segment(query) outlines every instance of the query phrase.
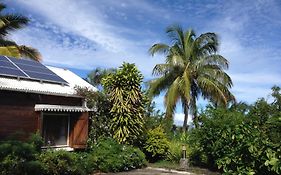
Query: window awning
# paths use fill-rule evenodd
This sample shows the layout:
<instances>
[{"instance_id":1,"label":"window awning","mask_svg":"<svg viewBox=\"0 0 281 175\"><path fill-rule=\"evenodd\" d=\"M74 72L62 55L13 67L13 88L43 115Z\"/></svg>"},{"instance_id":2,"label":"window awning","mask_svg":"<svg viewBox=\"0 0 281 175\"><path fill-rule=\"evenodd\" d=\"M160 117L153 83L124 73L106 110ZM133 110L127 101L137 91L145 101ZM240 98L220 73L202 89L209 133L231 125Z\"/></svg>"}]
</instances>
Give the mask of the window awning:
<instances>
[{"instance_id":1,"label":"window awning","mask_svg":"<svg viewBox=\"0 0 281 175\"><path fill-rule=\"evenodd\" d=\"M54 112L85 112L92 111L92 110L86 107L78 106L73 106L57 105L41 104L36 104L34 108L36 112L37 111Z\"/></svg>"}]
</instances>

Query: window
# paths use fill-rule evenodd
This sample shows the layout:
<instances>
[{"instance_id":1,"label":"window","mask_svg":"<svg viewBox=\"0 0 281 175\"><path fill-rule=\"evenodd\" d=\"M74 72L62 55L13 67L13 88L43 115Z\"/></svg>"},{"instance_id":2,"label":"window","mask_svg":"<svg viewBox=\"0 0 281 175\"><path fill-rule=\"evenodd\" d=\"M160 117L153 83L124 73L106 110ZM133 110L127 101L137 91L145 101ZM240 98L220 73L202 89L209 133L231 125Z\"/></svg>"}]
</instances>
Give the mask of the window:
<instances>
[{"instance_id":1,"label":"window","mask_svg":"<svg viewBox=\"0 0 281 175\"><path fill-rule=\"evenodd\" d=\"M65 114L47 114L43 113L43 134L44 142L45 146L65 146L69 145L69 139L68 141L69 135L69 125L70 121L69 115Z\"/></svg>"}]
</instances>

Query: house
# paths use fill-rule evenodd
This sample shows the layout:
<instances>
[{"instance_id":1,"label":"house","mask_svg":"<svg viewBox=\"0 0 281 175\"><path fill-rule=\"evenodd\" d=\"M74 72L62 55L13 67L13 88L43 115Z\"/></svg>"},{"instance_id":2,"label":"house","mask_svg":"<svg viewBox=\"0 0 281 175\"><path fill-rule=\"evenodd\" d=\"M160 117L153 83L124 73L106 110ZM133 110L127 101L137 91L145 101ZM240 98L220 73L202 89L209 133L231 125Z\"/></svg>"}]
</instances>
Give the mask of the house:
<instances>
[{"instance_id":1,"label":"house","mask_svg":"<svg viewBox=\"0 0 281 175\"><path fill-rule=\"evenodd\" d=\"M75 86L85 87L96 91L97 89L72 72L66 69L58 68L49 66L45 66L38 62L30 60L12 58L4 56L0 56L0 140L4 140L12 137L16 137L21 140L25 140L33 133L39 132L42 136L44 140L44 146L48 146L71 149L78 149L85 148L88 135L88 122L90 109L87 106L84 98L76 94Z\"/></svg>"}]
</instances>

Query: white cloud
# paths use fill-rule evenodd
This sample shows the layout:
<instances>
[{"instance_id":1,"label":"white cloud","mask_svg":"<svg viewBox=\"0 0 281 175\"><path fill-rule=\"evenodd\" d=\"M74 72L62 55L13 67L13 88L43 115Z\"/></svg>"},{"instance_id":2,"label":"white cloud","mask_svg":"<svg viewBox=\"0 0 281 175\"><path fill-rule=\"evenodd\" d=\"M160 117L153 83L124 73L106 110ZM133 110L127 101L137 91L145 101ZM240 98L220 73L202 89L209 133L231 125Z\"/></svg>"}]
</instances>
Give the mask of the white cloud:
<instances>
[{"instance_id":1,"label":"white cloud","mask_svg":"<svg viewBox=\"0 0 281 175\"><path fill-rule=\"evenodd\" d=\"M174 123L179 126L182 126L183 125L184 117L185 116L184 113L175 113L174 116ZM192 123L192 117L190 114L188 117L188 125L191 125Z\"/></svg>"},{"instance_id":2,"label":"white cloud","mask_svg":"<svg viewBox=\"0 0 281 175\"><path fill-rule=\"evenodd\" d=\"M230 74L234 83L233 91L239 100L252 102L257 98L266 96L274 84L280 85L280 58L281 52L278 48L281 43L274 43L278 46L273 46L271 42L265 41L268 37L258 30L267 29L265 33L276 37L281 36L271 28L273 24L279 30L281 23L277 22L280 16L280 10L275 1L244 1L240 3L233 1L223 3L219 1L213 2L163 2L152 3L148 1L137 1L125 0L121 2L112 0L97 1L43 0L17 0L15 5L21 5L34 19L32 25L12 36L18 42L36 47L42 52L45 63L77 68L82 69L91 69L98 66L107 67L117 67L124 61L135 62L146 78L150 77L152 68L155 64L165 61L159 56L152 59L147 53L147 49L154 43L167 41L163 32L166 26L175 22L180 21L184 27L196 27L201 32L215 32L219 34L221 45L220 53L230 61ZM155 101L163 108L163 97L161 96Z\"/></svg>"}]
</instances>

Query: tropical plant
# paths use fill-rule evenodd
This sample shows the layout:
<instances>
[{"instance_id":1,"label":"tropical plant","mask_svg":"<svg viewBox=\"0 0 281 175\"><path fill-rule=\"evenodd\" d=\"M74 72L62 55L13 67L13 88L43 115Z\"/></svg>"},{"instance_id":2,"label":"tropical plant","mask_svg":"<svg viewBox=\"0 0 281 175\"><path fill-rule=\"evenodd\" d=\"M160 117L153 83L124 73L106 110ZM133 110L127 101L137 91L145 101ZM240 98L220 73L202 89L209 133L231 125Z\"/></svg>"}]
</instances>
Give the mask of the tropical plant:
<instances>
[{"instance_id":1,"label":"tropical plant","mask_svg":"<svg viewBox=\"0 0 281 175\"><path fill-rule=\"evenodd\" d=\"M10 33L15 30L21 29L22 28L28 24L29 20L28 18L21 15L15 14L3 14L3 12L6 7L4 4L0 3L0 54L3 55L14 57L18 58L23 57L29 58L38 61L42 60L41 59L41 55L38 50L28 46L23 45L19 45L15 42L10 40L7 38Z\"/></svg>"},{"instance_id":2,"label":"tropical plant","mask_svg":"<svg viewBox=\"0 0 281 175\"><path fill-rule=\"evenodd\" d=\"M76 88L77 94L81 96L86 97L85 98L87 102L87 106L90 108L95 109L90 115L89 126L89 134L88 141L89 147L93 146L94 142L95 144L99 138L103 137L107 137L111 136L110 123L110 122L112 118L110 112L112 105L107 96L103 92L97 91L93 91L86 88Z\"/></svg>"},{"instance_id":3,"label":"tropical plant","mask_svg":"<svg viewBox=\"0 0 281 175\"><path fill-rule=\"evenodd\" d=\"M281 136L280 132L281 128L281 120L280 101L281 99L280 88L276 86L272 88L272 96L273 102L269 103L264 98L260 99L247 110L245 114L245 104L239 105L235 107L233 106L228 110L221 108L216 108L209 106L207 108L201 115L202 120L199 128L192 129L189 141L191 148L191 162L201 166L202 164L212 168L218 168L226 174L281 174Z\"/></svg>"},{"instance_id":4,"label":"tropical plant","mask_svg":"<svg viewBox=\"0 0 281 175\"><path fill-rule=\"evenodd\" d=\"M188 113L192 113L194 117L194 122L195 126L198 126L198 120L196 112L196 101L199 96L212 101L218 105L226 105L229 101L234 100L234 97L229 90L232 85L231 79L224 70L228 69L229 62L222 56L217 53L219 45L217 35L214 33L205 33L197 37L192 29L185 31L179 26L174 25L167 28L166 32L170 38L172 43L170 46L163 43L154 44L149 50L150 54L153 56L157 53L164 54L166 58L165 63L156 65L153 70L153 75L158 76L156 79L150 81L149 90L149 94L152 96L158 96L162 91L166 92L165 97L166 117L172 117L173 113L174 113L177 102L181 101L185 117L184 116L183 130L186 131L187 125Z\"/></svg>"},{"instance_id":5,"label":"tropical plant","mask_svg":"<svg viewBox=\"0 0 281 175\"><path fill-rule=\"evenodd\" d=\"M143 95L141 89L142 76L134 64L125 63L114 73L110 74L102 80L103 85L106 93L109 97L109 101L111 102L112 106L110 113L112 117L110 127L113 133L113 137L120 143L129 143L137 139L137 137L141 134L144 122L143 119L144 112L144 108Z\"/></svg>"},{"instance_id":6,"label":"tropical plant","mask_svg":"<svg viewBox=\"0 0 281 175\"><path fill-rule=\"evenodd\" d=\"M105 138L98 140L98 142L93 148L93 152L92 150L91 155L96 158L94 159L93 159L97 166L97 169L102 171L105 172L113 172L126 171L137 168L140 168L146 165L145 155L144 154L140 149L132 147L133 146L118 144L115 139L109 138Z\"/></svg>"},{"instance_id":7,"label":"tropical plant","mask_svg":"<svg viewBox=\"0 0 281 175\"><path fill-rule=\"evenodd\" d=\"M167 155L169 147L169 142L164 130L161 126L161 125L153 129L148 130L147 137L147 138L144 145L144 152L145 152L148 159L152 162L165 158Z\"/></svg>"}]
</instances>

